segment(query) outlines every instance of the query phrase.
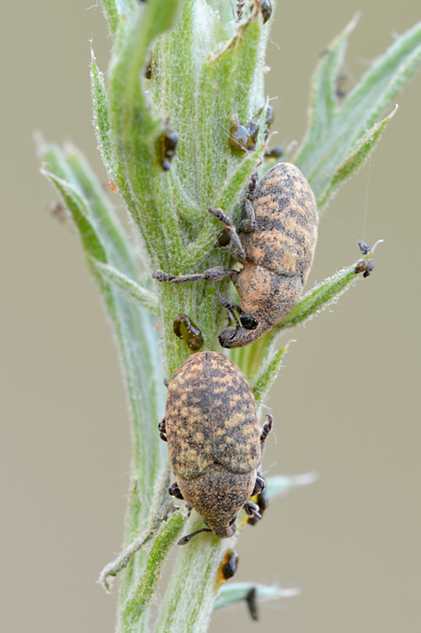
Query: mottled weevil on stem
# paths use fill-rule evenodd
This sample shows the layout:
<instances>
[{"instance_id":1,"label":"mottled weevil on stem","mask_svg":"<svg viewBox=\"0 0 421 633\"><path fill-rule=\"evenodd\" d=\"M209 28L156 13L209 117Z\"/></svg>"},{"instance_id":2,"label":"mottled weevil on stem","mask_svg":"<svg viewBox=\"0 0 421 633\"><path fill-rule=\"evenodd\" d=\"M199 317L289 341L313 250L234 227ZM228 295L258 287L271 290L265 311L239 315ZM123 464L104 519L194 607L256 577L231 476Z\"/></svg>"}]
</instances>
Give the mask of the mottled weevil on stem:
<instances>
[{"instance_id":1,"label":"mottled weevil on stem","mask_svg":"<svg viewBox=\"0 0 421 633\"><path fill-rule=\"evenodd\" d=\"M278 163L267 172L257 185L256 190L251 189L245 201L245 210L248 218L239 223L238 231L241 235L241 240L234 225L221 209L207 209L211 214L226 226L234 246L233 256L244 266L240 271L224 266L217 266L201 273L178 276L158 271L152 276L160 281L169 281L173 283L191 282L197 280L218 281L230 276L240 296L239 319L235 316L234 307L221 297L221 303L233 316L236 326L227 328L220 333L219 340L222 347L229 348L240 347L254 342L289 314L298 302L312 265L317 239L318 218L316 200L309 184L298 168L290 163Z\"/></svg>"},{"instance_id":2,"label":"mottled weevil on stem","mask_svg":"<svg viewBox=\"0 0 421 633\"><path fill-rule=\"evenodd\" d=\"M255 398L246 377L233 362L220 353L205 350L190 356L175 373L168 387L165 416L158 425L160 437L168 443L170 465L178 480L169 487L169 493L176 498L185 500L203 519L207 526L182 538L178 543L184 545L198 532L211 532L219 538L230 538L236 532L235 520L242 508L248 515L260 519L257 505L249 501L250 497L259 494L265 486L264 480L256 474L261 462L266 440L272 428L272 416L268 415L268 419L259 432Z\"/></svg>"}]
</instances>

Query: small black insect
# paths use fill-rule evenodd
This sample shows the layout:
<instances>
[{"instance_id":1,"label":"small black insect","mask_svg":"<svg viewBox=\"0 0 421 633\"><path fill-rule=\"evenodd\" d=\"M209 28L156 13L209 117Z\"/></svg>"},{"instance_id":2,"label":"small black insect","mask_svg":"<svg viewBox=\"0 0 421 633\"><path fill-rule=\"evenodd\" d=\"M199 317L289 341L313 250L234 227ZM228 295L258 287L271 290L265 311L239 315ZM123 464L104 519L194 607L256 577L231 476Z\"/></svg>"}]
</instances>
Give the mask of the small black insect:
<instances>
[{"instance_id":1,"label":"small black insect","mask_svg":"<svg viewBox=\"0 0 421 633\"><path fill-rule=\"evenodd\" d=\"M176 148L179 140L179 135L174 131L168 128L164 132L160 139L161 153L161 166L164 171L169 171L171 162L174 157L176 152Z\"/></svg>"},{"instance_id":2,"label":"small black insect","mask_svg":"<svg viewBox=\"0 0 421 633\"><path fill-rule=\"evenodd\" d=\"M249 121L244 125L240 124L238 117L234 116L232 119L231 125L228 137L228 142L233 149L241 151L253 151L255 150L259 129L258 124L253 121Z\"/></svg>"},{"instance_id":3,"label":"small black insect","mask_svg":"<svg viewBox=\"0 0 421 633\"><path fill-rule=\"evenodd\" d=\"M260 0L260 9L262 16L264 25L268 20L269 20L272 14L272 6L270 0Z\"/></svg>"},{"instance_id":4,"label":"small black insect","mask_svg":"<svg viewBox=\"0 0 421 633\"><path fill-rule=\"evenodd\" d=\"M228 549L222 561L220 566L220 570L223 581L225 581L233 577L237 571L239 558L237 553L234 550Z\"/></svg>"},{"instance_id":5,"label":"small black insect","mask_svg":"<svg viewBox=\"0 0 421 633\"><path fill-rule=\"evenodd\" d=\"M200 330L192 320L186 314L180 314L174 321L173 326L173 330L177 337L183 340L189 348L195 351L200 350L204 343L202 334Z\"/></svg>"},{"instance_id":6,"label":"small black insect","mask_svg":"<svg viewBox=\"0 0 421 633\"><path fill-rule=\"evenodd\" d=\"M259 616L257 598L257 587L252 587L245 596L245 600L247 604L250 616L253 620L257 621L259 620Z\"/></svg>"},{"instance_id":7,"label":"small black insect","mask_svg":"<svg viewBox=\"0 0 421 633\"><path fill-rule=\"evenodd\" d=\"M370 257L371 258L361 260L356 266L354 270L355 274L363 273L363 277L366 278L371 275L374 268L374 260ZM363 255L372 255L376 247L379 242L377 242L373 248L372 248L362 241L358 242L361 251Z\"/></svg>"},{"instance_id":8,"label":"small black insect","mask_svg":"<svg viewBox=\"0 0 421 633\"><path fill-rule=\"evenodd\" d=\"M272 161L277 159L281 157L284 153L284 149L280 146L273 146L275 147L269 149L265 151L264 156L265 160Z\"/></svg>"}]
</instances>

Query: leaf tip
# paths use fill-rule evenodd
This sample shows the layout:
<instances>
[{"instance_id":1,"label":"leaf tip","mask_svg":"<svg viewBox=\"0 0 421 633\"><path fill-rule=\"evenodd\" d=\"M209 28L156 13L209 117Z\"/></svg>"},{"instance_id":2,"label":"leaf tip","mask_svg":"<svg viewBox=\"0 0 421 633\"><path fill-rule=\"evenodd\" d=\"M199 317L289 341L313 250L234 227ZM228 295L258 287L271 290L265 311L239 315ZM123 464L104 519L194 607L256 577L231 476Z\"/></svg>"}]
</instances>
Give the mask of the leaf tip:
<instances>
[{"instance_id":1,"label":"leaf tip","mask_svg":"<svg viewBox=\"0 0 421 633\"><path fill-rule=\"evenodd\" d=\"M359 21L362 15L362 11L357 11L354 15L350 22L347 25L344 30L344 33L347 35L351 34L358 24Z\"/></svg>"},{"instance_id":2,"label":"leaf tip","mask_svg":"<svg viewBox=\"0 0 421 633\"><path fill-rule=\"evenodd\" d=\"M91 60L91 64L92 66L96 66L96 59L93 47L93 40L91 39L89 40L90 46Z\"/></svg>"},{"instance_id":3,"label":"leaf tip","mask_svg":"<svg viewBox=\"0 0 421 633\"><path fill-rule=\"evenodd\" d=\"M399 104L395 104L395 106L394 108L384 120L385 122L389 122L393 117L396 113L399 107Z\"/></svg>"}]
</instances>

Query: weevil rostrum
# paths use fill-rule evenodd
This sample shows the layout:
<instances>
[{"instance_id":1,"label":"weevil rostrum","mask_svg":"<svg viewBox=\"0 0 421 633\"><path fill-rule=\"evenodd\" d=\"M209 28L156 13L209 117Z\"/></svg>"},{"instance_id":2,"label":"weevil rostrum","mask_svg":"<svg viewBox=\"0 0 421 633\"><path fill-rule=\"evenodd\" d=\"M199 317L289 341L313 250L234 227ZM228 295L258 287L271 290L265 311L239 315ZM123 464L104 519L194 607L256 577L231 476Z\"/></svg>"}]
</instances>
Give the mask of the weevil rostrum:
<instances>
[{"instance_id":1,"label":"weevil rostrum","mask_svg":"<svg viewBox=\"0 0 421 633\"><path fill-rule=\"evenodd\" d=\"M259 494L265 487L265 481L256 474L261 462L266 440L272 428L271 415L259 431L255 398L246 377L236 365L222 354L211 351L203 351L190 356L175 373L168 387L165 416L158 426L161 439L168 442L170 465L177 479L169 488L169 493L176 498L183 499L202 517L207 527L180 539L179 544L185 544L198 532L208 531L220 538L228 538L235 535L235 518L243 508L248 515L260 519L257 505L249 501L250 497Z\"/></svg>"},{"instance_id":2,"label":"weevil rostrum","mask_svg":"<svg viewBox=\"0 0 421 633\"><path fill-rule=\"evenodd\" d=\"M244 203L247 216L238 226L240 238L234 225L221 209L207 209L210 213L224 224L234 245L233 256L244 266L240 271L224 266L217 266L201 273L178 276L158 271L152 276L160 281L179 283L199 280L218 281L230 276L240 296L239 321L235 315L234 308L226 300L221 299L222 304L233 316L236 326L224 329L219 336L221 346L227 348L241 347L254 342L290 313L299 299L311 269L317 240L318 218L316 200L309 184L298 168L290 163L278 163L268 171L255 187L251 187Z\"/></svg>"}]
</instances>

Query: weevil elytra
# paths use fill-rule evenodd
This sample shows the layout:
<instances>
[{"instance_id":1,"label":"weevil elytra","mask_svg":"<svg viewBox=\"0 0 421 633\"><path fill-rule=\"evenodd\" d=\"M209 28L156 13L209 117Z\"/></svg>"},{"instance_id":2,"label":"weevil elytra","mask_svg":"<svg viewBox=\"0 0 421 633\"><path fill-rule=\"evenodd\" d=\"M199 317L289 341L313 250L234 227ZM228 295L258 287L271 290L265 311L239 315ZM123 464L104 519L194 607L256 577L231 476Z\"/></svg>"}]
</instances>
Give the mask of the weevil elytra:
<instances>
[{"instance_id":1,"label":"weevil elytra","mask_svg":"<svg viewBox=\"0 0 421 633\"><path fill-rule=\"evenodd\" d=\"M240 271L223 266L217 266L201 273L178 276L158 271L152 276L160 281L179 283L200 280L217 281L230 276L240 296L239 321L236 316L233 307L225 300L221 301L224 307L230 311L236 323L236 327L229 327L222 331L219 337L220 344L226 348L240 347L254 342L290 313L299 299L311 269L317 240L318 217L315 197L308 182L297 167L288 163L278 163L267 172L254 189L252 185L245 203L245 210L248 217L239 224L238 230L241 235L241 241L233 222L219 209L207 209L227 228L234 246L233 257L244 265Z\"/></svg>"},{"instance_id":2,"label":"weevil elytra","mask_svg":"<svg viewBox=\"0 0 421 633\"><path fill-rule=\"evenodd\" d=\"M207 527L197 532L207 531L220 538L227 538L235 535L235 519L243 507L248 515L260 519L257 505L249 501L250 497L260 493L265 486L264 480L256 474L261 462L265 443L272 427L272 416L268 416L268 420L259 432L255 399L247 379L237 366L222 354L210 351L203 351L190 356L175 373L168 387L165 417L158 425L161 439L167 441L171 467L177 478L168 491L171 495L184 500L203 518ZM179 540L179 544L186 544L197 531Z\"/></svg>"}]
</instances>

